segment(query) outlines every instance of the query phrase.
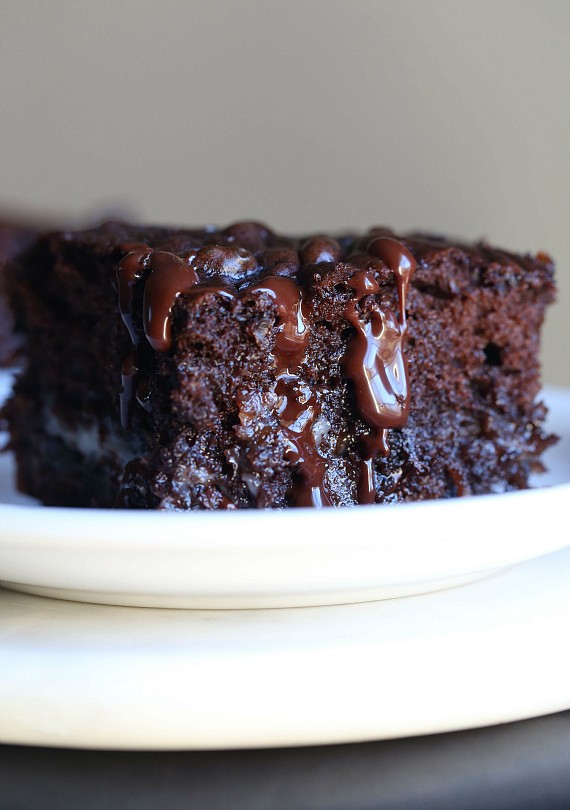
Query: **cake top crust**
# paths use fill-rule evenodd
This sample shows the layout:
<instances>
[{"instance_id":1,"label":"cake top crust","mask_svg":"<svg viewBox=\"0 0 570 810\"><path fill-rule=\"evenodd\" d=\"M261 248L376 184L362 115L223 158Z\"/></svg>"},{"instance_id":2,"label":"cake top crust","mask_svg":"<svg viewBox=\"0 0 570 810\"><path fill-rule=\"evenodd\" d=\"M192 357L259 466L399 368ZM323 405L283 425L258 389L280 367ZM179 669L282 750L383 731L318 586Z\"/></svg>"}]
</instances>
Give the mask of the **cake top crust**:
<instances>
[{"instance_id":1,"label":"cake top crust","mask_svg":"<svg viewBox=\"0 0 570 810\"><path fill-rule=\"evenodd\" d=\"M303 236L278 234L260 222L238 222L224 228L211 225L198 228L177 228L128 223L120 220L109 220L94 228L78 231L64 231L45 236L48 238L82 244L100 254L127 252L123 249L131 245L148 245L154 249L175 253L180 256L188 252L210 246L227 247L247 251L255 257L258 273L269 272L280 275L296 275L302 265L342 261L360 250L376 235L390 236L404 242L418 260L428 262L436 255L448 250L461 251L476 264L496 263L517 266L523 271L530 272L539 268L553 269L553 261L547 253L518 254L488 245L484 240L473 243L420 231L398 234L388 227L375 226L362 233L353 232L331 235L321 233ZM222 251L218 255L218 269L223 257L232 255Z\"/></svg>"}]
</instances>

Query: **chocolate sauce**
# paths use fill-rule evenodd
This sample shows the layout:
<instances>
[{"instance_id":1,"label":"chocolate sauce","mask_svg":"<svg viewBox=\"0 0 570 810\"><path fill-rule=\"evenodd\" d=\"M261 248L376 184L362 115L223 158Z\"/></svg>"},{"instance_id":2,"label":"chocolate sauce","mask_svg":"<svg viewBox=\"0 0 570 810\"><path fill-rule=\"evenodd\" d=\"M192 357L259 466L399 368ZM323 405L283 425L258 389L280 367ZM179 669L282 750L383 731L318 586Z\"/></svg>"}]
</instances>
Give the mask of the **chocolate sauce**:
<instances>
[{"instance_id":1,"label":"chocolate sauce","mask_svg":"<svg viewBox=\"0 0 570 810\"><path fill-rule=\"evenodd\" d=\"M121 371L122 385L120 396L121 423L126 429L130 424L132 412L134 387L139 370L138 350L139 336L133 320L133 298L134 286L147 274L144 290L143 307L143 325L146 338L155 351L165 351L171 343L170 322L171 311L177 296L182 292L187 291L197 284L198 278L194 270L176 255L162 251L155 251L145 246L137 246L122 259L117 268L118 294L119 307L123 321L129 332L133 348L125 360ZM148 405L142 401L143 407L148 410Z\"/></svg>"},{"instance_id":2,"label":"chocolate sauce","mask_svg":"<svg viewBox=\"0 0 570 810\"><path fill-rule=\"evenodd\" d=\"M123 321L129 332L133 346L137 345L139 341L138 335L133 322L132 306L133 300L133 289L135 284L143 275L153 252L150 248L143 246L128 251L117 267L118 297L119 307Z\"/></svg>"},{"instance_id":3,"label":"chocolate sauce","mask_svg":"<svg viewBox=\"0 0 570 810\"><path fill-rule=\"evenodd\" d=\"M355 329L355 334L349 342L342 363L344 373L353 382L357 406L361 416L371 429L364 440L366 453L365 468L361 471L359 486L359 502L372 502L373 470L368 462L378 454L384 457L389 456L388 431L393 428L403 427L407 422L410 404L408 370L403 351L406 333L406 317L405 310L407 289L416 265L414 258L404 245L389 236L379 236L372 239L366 251L381 259L396 277L398 300L398 316L389 308L382 309L377 302L367 297L378 293L380 289L372 270L357 270L348 282L355 294L346 306L343 316Z\"/></svg>"},{"instance_id":4,"label":"chocolate sauce","mask_svg":"<svg viewBox=\"0 0 570 810\"><path fill-rule=\"evenodd\" d=\"M329 506L333 503L327 484L327 461L319 452L323 419L319 395L301 379L309 339L310 321L303 291L292 278L282 275L267 276L239 292L232 286L259 270L255 256L240 248L210 245L189 253L186 259L165 251L155 251L143 245L134 245L117 267L120 311L131 338L133 348L122 368L121 419L124 426L129 425L138 366L139 334L133 320L133 292L137 282L144 283L142 328L149 345L157 352L167 351L171 345L171 314L177 297L181 294L200 296L212 293L231 299L267 294L274 303L277 317L275 342L273 351L280 426L287 443L286 456L297 466L299 477L292 488L291 497L294 505ZM410 401L407 366L403 351L406 328L406 293L416 262L406 247L392 237L374 234L366 251L382 260L395 276L398 296L398 315L388 308L381 308L374 298L381 290L372 270L357 270L347 282L354 292L342 315L355 330L342 359L343 372L353 382L359 414L371 429L365 440L366 458L362 461L358 485L359 503L372 503L375 499L373 459L377 454L389 455L388 430L406 424ZM335 261L340 253L338 242L320 237L305 244L305 262L310 258L315 265ZM147 395L141 382L136 391L137 397L148 410Z\"/></svg>"},{"instance_id":5,"label":"chocolate sauce","mask_svg":"<svg viewBox=\"0 0 570 810\"><path fill-rule=\"evenodd\" d=\"M374 481L374 472L372 459L368 459L360 461L360 469L357 490L358 504L372 504L375 502L376 492Z\"/></svg>"},{"instance_id":6,"label":"chocolate sauce","mask_svg":"<svg viewBox=\"0 0 570 810\"><path fill-rule=\"evenodd\" d=\"M301 364L307 347L309 334L309 326L301 288L290 278L279 276L271 276L253 285L246 290L247 294L263 292L268 294L275 303L277 314L281 321L278 327L273 355L275 360L277 376L296 368Z\"/></svg>"},{"instance_id":7,"label":"chocolate sauce","mask_svg":"<svg viewBox=\"0 0 570 810\"><path fill-rule=\"evenodd\" d=\"M144 329L147 340L155 351L160 352L166 351L171 346L171 312L178 295L192 290L200 282L195 270L175 254L159 251L152 254L150 261L150 273L147 278L144 290L143 309L143 317Z\"/></svg>"},{"instance_id":8,"label":"chocolate sauce","mask_svg":"<svg viewBox=\"0 0 570 810\"><path fill-rule=\"evenodd\" d=\"M151 347L158 352L167 351L171 344L171 313L177 296L183 292L198 296L212 293L231 298L265 294L273 300L279 320L273 353L277 383L276 392L281 399L279 418L288 446L287 457L299 467L300 481L293 486L292 499L296 505L326 506L332 503L325 484L326 462L319 454L313 426L316 418L320 413L320 407L311 391L302 385L299 374L308 344L309 326L302 290L292 279L282 276L270 276L250 286L240 293L217 282L201 284L194 266L198 266L207 278L215 274L218 278L235 280L245 277L257 267L254 257L240 249L215 246L209 246L187 256L185 261L174 254L142 248L130 252L120 263L117 270L120 310L133 344L133 350L126 359L122 369L121 422L126 428L130 423L135 379L138 372L136 351L139 340L132 316L133 286L146 274L143 296L143 323L144 333Z\"/></svg>"},{"instance_id":9,"label":"chocolate sauce","mask_svg":"<svg viewBox=\"0 0 570 810\"><path fill-rule=\"evenodd\" d=\"M299 506L329 506L333 505L326 486L327 463L319 453L315 433L315 420L322 412L315 393L301 381L300 374L309 340L309 322L302 290L293 280L285 277L268 277L249 288L246 293L267 293L273 300L280 320L273 352L277 379L276 392L281 401L278 412L280 423L289 446L286 452L288 458L298 465L300 480L294 484L291 494L292 504Z\"/></svg>"},{"instance_id":10,"label":"chocolate sauce","mask_svg":"<svg viewBox=\"0 0 570 810\"><path fill-rule=\"evenodd\" d=\"M399 313L399 321L404 332L406 328L406 299L409 283L416 268L416 262L414 257L407 247L395 238L387 236L380 236L372 239L367 247L367 252L381 259L394 275L396 279L398 293Z\"/></svg>"},{"instance_id":11,"label":"chocolate sauce","mask_svg":"<svg viewBox=\"0 0 570 810\"><path fill-rule=\"evenodd\" d=\"M315 421L322 411L315 394L307 385L303 385L296 375L279 377L276 387L276 393L281 399L281 405L278 411L281 425L289 446L286 452L289 459L299 465L300 480L294 484L291 495L293 504L299 506L311 506L320 507L333 505L326 483L327 462L319 453Z\"/></svg>"}]
</instances>

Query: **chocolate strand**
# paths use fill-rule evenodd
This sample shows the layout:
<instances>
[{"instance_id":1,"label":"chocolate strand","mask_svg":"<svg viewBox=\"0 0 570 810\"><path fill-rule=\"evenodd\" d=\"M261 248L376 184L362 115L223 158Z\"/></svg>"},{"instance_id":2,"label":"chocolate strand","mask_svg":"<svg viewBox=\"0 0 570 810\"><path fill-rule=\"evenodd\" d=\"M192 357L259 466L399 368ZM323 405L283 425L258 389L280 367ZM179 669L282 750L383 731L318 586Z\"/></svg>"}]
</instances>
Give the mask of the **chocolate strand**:
<instances>
[{"instance_id":1,"label":"chocolate strand","mask_svg":"<svg viewBox=\"0 0 570 810\"><path fill-rule=\"evenodd\" d=\"M395 276L398 300L398 316L389 308L383 309L368 296L377 294L380 289L372 270L359 270L347 281L355 294L346 306L343 316L355 328L355 334L349 342L342 363L344 373L353 382L357 406L362 418L371 429L364 441L367 462L379 454L386 458L389 454L388 434L390 429L404 427L409 415L410 399L408 366L404 354L404 346L407 329L405 311L407 290L416 265L414 257L402 243L390 236L379 236L372 239L367 247L367 252L381 259ZM372 469L369 464L360 473L359 502L370 502L370 484ZM366 315L360 314L363 307Z\"/></svg>"},{"instance_id":2,"label":"chocolate strand","mask_svg":"<svg viewBox=\"0 0 570 810\"><path fill-rule=\"evenodd\" d=\"M291 495L293 505L321 507L333 505L326 484L327 463L318 450L315 426L315 420L320 416L321 408L314 392L301 382L300 375L301 367L304 360L309 338L309 326L302 290L289 278L269 277L247 289L247 293L268 293L275 303L280 321L273 352L277 379L276 392L282 403L279 412L280 423L289 445L287 452L289 459L298 465L300 480L294 484Z\"/></svg>"}]
</instances>

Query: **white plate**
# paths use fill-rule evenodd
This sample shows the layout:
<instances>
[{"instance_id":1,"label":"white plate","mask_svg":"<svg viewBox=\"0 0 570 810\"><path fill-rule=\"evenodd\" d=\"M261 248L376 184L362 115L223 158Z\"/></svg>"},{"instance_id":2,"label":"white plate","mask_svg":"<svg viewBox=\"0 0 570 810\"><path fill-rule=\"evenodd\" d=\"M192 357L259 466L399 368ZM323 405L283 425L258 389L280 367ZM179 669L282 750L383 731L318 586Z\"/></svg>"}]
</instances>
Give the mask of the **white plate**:
<instances>
[{"instance_id":1,"label":"white plate","mask_svg":"<svg viewBox=\"0 0 570 810\"><path fill-rule=\"evenodd\" d=\"M130 749L231 748L351 742L447 731L512 721L570 708L570 588L570 549L564 549L461 588L409 598L338 606L276 610L218 611L155 610L73 603L0 590L0 743Z\"/></svg>"},{"instance_id":2,"label":"white plate","mask_svg":"<svg viewBox=\"0 0 570 810\"><path fill-rule=\"evenodd\" d=\"M6 588L74 600L147 607L252 608L340 604L421 593L467 582L490 572L558 549L570 543L570 529L565 517L570 496L570 390L550 389L545 394L551 409L550 428L563 437L561 443L546 456L552 472L541 479L542 488L525 492L392 506L364 506L353 509L173 513L129 512L39 507L13 493L11 459L4 457L0 478L0 579Z\"/></svg>"}]
</instances>

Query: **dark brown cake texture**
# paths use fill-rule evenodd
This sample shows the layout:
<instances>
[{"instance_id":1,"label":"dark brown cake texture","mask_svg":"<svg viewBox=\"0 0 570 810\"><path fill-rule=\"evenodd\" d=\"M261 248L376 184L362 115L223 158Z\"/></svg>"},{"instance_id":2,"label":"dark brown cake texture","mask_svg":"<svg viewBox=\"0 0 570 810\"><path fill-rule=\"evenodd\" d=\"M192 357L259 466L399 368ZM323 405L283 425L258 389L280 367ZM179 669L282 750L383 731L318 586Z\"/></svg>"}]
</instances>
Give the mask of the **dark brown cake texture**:
<instances>
[{"instance_id":1,"label":"dark brown cake texture","mask_svg":"<svg viewBox=\"0 0 570 810\"><path fill-rule=\"evenodd\" d=\"M5 275L7 265L38 236L38 228L29 224L5 216L0 213L0 367L10 367L21 360L22 336L16 333L13 317L5 294Z\"/></svg>"},{"instance_id":2,"label":"dark brown cake texture","mask_svg":"<svg viewBox=\"0 0 570 810\"><path fill-rule=\"evenodd\" d=\"M360 235L284 238L259 223L242 222L223 229L174 230L110 222L90 231L56 233L39 239L15 264L9 276L11 299L27 335L30 356L6 410L21 489L48 504L176 510L348 505L422 500L523 489L550 439L542 430L545 408L537 399L540 388L538 357L540 331L546 307L554 300L553 262L545 255L521 257L480 244L468 246L421 235L398 237L384 227Z\"/></svg>"}]
</instances>

